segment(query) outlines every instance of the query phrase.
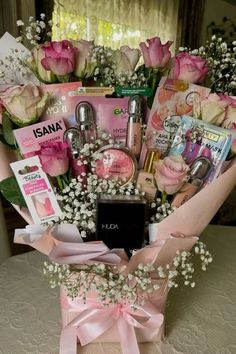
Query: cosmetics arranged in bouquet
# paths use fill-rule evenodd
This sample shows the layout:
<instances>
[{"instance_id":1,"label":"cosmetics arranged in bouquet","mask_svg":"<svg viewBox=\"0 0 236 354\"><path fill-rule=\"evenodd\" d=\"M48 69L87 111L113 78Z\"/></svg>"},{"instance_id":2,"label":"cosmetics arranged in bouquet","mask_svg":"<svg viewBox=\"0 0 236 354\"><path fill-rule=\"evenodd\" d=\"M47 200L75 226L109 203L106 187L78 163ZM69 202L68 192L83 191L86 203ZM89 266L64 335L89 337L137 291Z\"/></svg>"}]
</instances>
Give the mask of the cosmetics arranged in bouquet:
<instances>
[{"instance_id":1,"label":"cosmetics arranged in bouquet","mask_svg":"<svg viewBox=\"0 0 236 354\"><path fill-rule=\"evenodd\" d=\"M41 120L50 120L56 118L64 119L64 121L67 127L74 127L78 122L78 116L83 115L82 111L86 109L90 111L89 115L96 115L96 125L113 136L116 140L125 144L127 133L128 107L129 97L135 95L138 91L145 101L151 93L150 89L140 87L138 88L116 89L112 87L82 87L80 83L70 82L72 83L43 85L41 87L42 93L49 92L50 94L50 98L47 104L45 112L41 115ZM149 112L147 105L145 105L145 111L143 117L142 117L146 124L148 118ZM135 128L138 129L138 124ZM88 105L86 108L86 102Z\"/></svg>"},{"instance_id":2,"label":"cosmetics arranged in bouquet","mask_svg":"<svg viewBox=\"0 0 236 354\"><path fill-rule=\"evenodd\" d=\"M151 212L151 204L164 197L172 208L178 208L186 202L218 176L232 144L232 137L229 130L223 129L181 113L191 113L193 99L205 92L203 88L193 85L181 86L178 80L166 81L156 94L159 104L162 100L166 104L167 112L160 104L153 115L153 107L144 139L143 125L146 121L146 114L147 110L145 98L137 94L128 97L127 104L126 118L122 123L122 135L118 139L112 123L106 131L107 124L103 114L94 103L94 99L79 100L71 117L58 117L14 131L21 152L24 157L38 155L36 164L39 169L44 167L41 150L50 155L51 151L55 151L55 155L46 158L48 165L60 164L62 145L66 147L66 153L68 161L67 169L60 170L59 176L65 173L68 185L71 177L80 179L86 189L88 176L92 174L96 175L99 179L116 181L120 188L126 188L131 182L139 192L139 195L106 194L102 193L97 195L96 214L96 232L92 239L102 241L110 248L122 248L128 252L142 247L147 240L145 230L145 221ZM50 215L45 214L48 205L37 200L42 190L30 188L31 192L30 199L25 192L25 187L21 187L30 211L33 210L33 220L42 223L51 219L61 212L59 204L55 204L56 197L50 184L41 193L50 192L54 200ZM113 141L102 144L96 151L96 158L93 167L88 164L85 157L81 152L85 146L94 146L95 142L101 140L101 135L109 132ZM52 185L58 178L58 174L45 171L49 174ZM26 177L32 182L30 171L26 170ZM157 119L157 112L165 114ZM22 163L27 165L29 160L25 159ZM12 167L16 175L16 168L13 163ZM103 121L102 130L99 124ZM73 97L77 95L76 91Z\"/></svg>"}]
</instances>

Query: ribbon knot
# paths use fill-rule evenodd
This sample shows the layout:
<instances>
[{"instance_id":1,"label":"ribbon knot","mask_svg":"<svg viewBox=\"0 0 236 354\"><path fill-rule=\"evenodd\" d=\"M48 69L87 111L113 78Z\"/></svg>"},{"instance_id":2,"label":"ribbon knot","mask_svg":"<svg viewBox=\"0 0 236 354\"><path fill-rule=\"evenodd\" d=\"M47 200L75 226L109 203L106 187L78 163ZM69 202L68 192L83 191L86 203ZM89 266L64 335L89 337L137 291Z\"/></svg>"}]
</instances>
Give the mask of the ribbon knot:
<instances>
[{"instance_id":1,"label":"ribbon knot","mask_svg":"<svg viewBox=\"0 0 236 354\"><path fill-rule=\"evenodd\" d=\"M129 305L125 303L113 304L106 307L93 299L90 301L88 300L85 304L77 300L76 302L78 314L73 320L64 327L61 334L60 347L60 354L76 354L77 350L77 338L78 338L82 346L91 342L116 325L118 332L121 346L123 354L140 354L135 331L135 328L145 329L149 329L153 331L159 330L164 320L164 316L151 303L147 301L143 307L139 307L135 310Z\"/></svg>"}]
</instances>

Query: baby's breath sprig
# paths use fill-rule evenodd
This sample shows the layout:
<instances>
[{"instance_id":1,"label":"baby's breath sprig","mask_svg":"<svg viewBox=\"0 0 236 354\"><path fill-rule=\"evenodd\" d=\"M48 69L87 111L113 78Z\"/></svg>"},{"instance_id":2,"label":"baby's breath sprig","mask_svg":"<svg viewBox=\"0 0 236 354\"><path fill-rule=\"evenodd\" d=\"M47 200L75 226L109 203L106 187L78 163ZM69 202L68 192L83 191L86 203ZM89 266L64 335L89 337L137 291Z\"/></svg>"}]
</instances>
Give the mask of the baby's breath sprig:
<instances>
[{"instance_id":1,"label":"baby's breath sprig","mask_svg":"<svg viewBox=\"0 0 236 354\"><path fill-rule=\"evenodd\" d=\"M117 64L113 61L113 57L114 51L110 47L106 47L97 45L92 48L91 57L91 62L96 64L93 80L102 86L111 86L134 87L143 87L148 86L147 81L143 73L138 74L134 71L127 71L116 74Z\"/></svg>"},{"instance_id":2,"label":"baby's breath sprig","mask_svg":"<svg viewBox=\"0 0 236 354\"><path fill-rule=\"evenodd\" d=\"M9 54L4 57L4 58L0 60L0 75L1 81L2 81L7 85L15 85L20 84L25 81L26 83L29 79L29 76L33 74L32 73L30 69L26 64L25 66L25 61L27 57L27 54L25 50L21 49L10 49Z\"/></svg>"},{"instance_id":3,"label":"baby's breath sprig","mask_svg":"<svg viewBox=\"0 0 236 354\"><path fill-rule=\"evenodd\" d=\"M178 50L183 51L187 51L194 55L199 56L204 59L207 59L208 63L209 71L207 75L206 82L206 86L210 87L212 92L222 93L230 95L236 95L236 40L228 44L221 39L223 38L218 38L214 34L211 39L207 41L205 45L197 49L191 50L182 47Z\"/></svg>"},{"instance_id":4,"label":"baby's breath sprig","mask_svg":"<svg viewBox=\"0 0 236 354\"><path fill-rule=\"evenodd\" d=\"M96 232L95 220L96 214L96 202L98 194L121 195L144 195L136 187L134 183L131 182L124 186L121 185L121 181L116 179L111 180L98 178L96 175L89 173L86 177L86 184L84 184L83 176L76 179L72 179L69 185L60 192L60 194L57 194L57 198L61 205L62 213L58 218L55 218L53 223L71 223L77 226L82 237L89 237Z\"/></svg>"},{"instance_id":5,"label":"baby's breath sprig","mask_svg":"<svg viewBox=\"0 0 236 354\"><path fill-rule=\"evenodd\" d=\"M149 222L151 223L155 223L160 222L172 213L176 208L171 206L171 205L167 200L163 205L160 198L158 198L150 204L150 218Z\"/></svg>"},{"instance_id":6,"label":"baby's breath sprig","mask_svg":"<svg viewBox=\"0 0 236 354\"><path fill-rule=\"evenodd\" d=\"M195 287L195 283L193 276L195 270L191 259L195 253L199 258L202 270L206 270L206 268L212 261L212 257L205 244L199 241L192 251L186 252L177 251L172 264L167 264L163 266L158 266L151 264L139 264L132 274L130 273L124 276L117 267L104 264L96 263L89 265L62 265L53 262L51 263L45 262L43 271L49 280L51 287L62 286L66 289L68 296L73 299L79 296L85 303L88 292L92 291L96 291L98 300L105 306L118 303L127 302L135 308L138 305L143 305L147 296L159 290L164 280L166 280L170 288L178 286L181 278L185 286Z\"/></svg>"},{"instance_id":7,"label":"baby's breath sprig","mask_svg":"<svg viewBox=\"0 0 236 354\"><path fill-rule=\"evenodd\" d=\"M109 145L115 143L111 136L98 127L97 129L98 137L91 143L86 143L80 151L80 159L79 164L85 164L91 172L72 179L66 187L61 191L56 191L57 198L61 206L62 213L59 217L55 218L52 224L59 223L71 223L77 226L82 237L89 238L96 232L95 217L96 219L96 203L98 194L119 195L138 195L143 197L144 193L137 188L135 182L130 182L125 185L122 180L115 178L111 179L99 178L95 173L95 167L96 161L100 156L99 149L105 145Z\"/></svg>"},{"instance_id":8,"label":"baby's breath sprig","mask_svg":"<svg viewBox=\"0 0 236 354\"><path fill-rule=\"evenodd\" d=\"M113 86L115 82L114 81L114 68L112 58L113 50L109 47L107 47L96 45L92 48L91 57L91 63L95 63L96 67L94 73L94 78L93 76L94 81L101 85L102 86Z\"/></svg>"},{"instance_id":9,"label":"baby's breath sprig","mask_svg":"<svg viewBox=\"0 0 236 354\"><path fill-rule=\"evenodd\" d=\"M35 20L33 16L30 16L28 20L28 24L26 26L25 23L21 20L17 20L17 22L16 23L19 29L20 35L17 39L19 42L23 42L25 45L34 46L38 44L39 43L44 43L51 40L52 34L52 26L53 24L51 19L47 21L46 19L46 15L43 13L40 14L40 18L39 20Z\"/></svg>"}]
</instances>

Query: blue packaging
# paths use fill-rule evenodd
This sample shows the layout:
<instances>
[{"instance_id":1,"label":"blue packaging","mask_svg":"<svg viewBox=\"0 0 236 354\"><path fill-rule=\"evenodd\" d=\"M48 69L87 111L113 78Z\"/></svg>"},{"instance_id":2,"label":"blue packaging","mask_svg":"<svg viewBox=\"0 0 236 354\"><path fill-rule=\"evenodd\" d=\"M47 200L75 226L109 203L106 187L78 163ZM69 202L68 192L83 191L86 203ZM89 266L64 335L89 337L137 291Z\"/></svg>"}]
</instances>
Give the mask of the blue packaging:
<instances>
[{"instance_id":1,"label":"blue packaging","mask_svg":"<svg viewBox=\"0 0 236 354\"><path fill-rule=\"evenodd\" d=\"M224 162L230 150L233 140L232 135L230 131L208 123L207 122L184 115L181 118L168 154L169 155L181 155L189 166L194 160L200 156L208 157L212 163L212 168L207 180L206 183L212 182L219 174L221 170L223 162Z\"/></svg>"}]
</instances>

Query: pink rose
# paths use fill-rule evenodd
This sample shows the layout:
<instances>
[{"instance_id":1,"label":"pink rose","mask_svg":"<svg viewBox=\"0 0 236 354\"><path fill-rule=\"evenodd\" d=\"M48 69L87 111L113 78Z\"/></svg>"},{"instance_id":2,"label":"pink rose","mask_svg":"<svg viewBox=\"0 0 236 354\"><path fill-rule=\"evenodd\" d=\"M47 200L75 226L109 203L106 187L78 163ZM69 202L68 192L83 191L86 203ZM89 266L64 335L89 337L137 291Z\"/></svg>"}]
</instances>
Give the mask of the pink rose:
<instances>
[{"instance_id":1,"label":"pink rose","mask_svg":"<svg viewBox=\"0 0 236 354\"><path fill-rule=\"evenodd\" d=\"M40 159L42 165L43 171L49 175L49 176L54 177L61 175L62 175L68 171L69 165L69 161L67 151L67 144L59 142L51 142L53 143L48 143L44 145L42 145L40 151L37 153Z\"/></svg>"},{"instance_id":2,"label":"pink rose","mask_svg":"<svg viewBox=\"0 0 236 354\"><path fill-rule=\"evenodd\" d=\"M132 72L134 70L139 60L141 53L139 49L135 48L130 48L129 46L125 45L124 45L120 47L120 51L125 54L129 61L131 68Z\"/></svg>"},{"instance_id":3,"label":"pink rose","mask_svg":"<svg viewBox=\"0 0 236 354\"><path fill-rule=\"evenodd\" d=\"M231 149L236 155L236 123L232 123L231 128L231 130L234 135L233 143L232 144Z\"/></svg>"},{"instance_id":4,"label":"pink rose","mask_svg":"<svg viewBox=\"0 0 236 354\"><path fill-rule=\"evenodd\" d=\"M96 65L91 62L91 58L90 55L91 51L94 46L94 42L93 41L81 40L75 41L77 40L71 40L71 43L77 50L75 54L75 60L76 58L74 72L75 76L79 78L90 77L93 73L95 66Z\"/></svg>"},{"instance_id":5,"label":"pink rose","mask_svg":"<svg viewBox=\"0 0 236 354\"><path fill-rule=\"evenodd\" d=\"M236 99L233 98L222 94L219 95L221 99L222 100L227 103L227 106L225 118L221 126L224 128L228 129L232 129L233 124L236 124Z\"/></svg>"},{"instance_id":6,"label":"pink rose","mask_svg":"<svg viewBox=\"0 0 236 354\"><path fill-rule=\"evenodd\" d=\"M140 42L140 46L143 56L146 69L147 68L151 67L152 68L158 68L165 69L169 63L171 58L171 53L169 49L171 45L173 42L169 41L164 44L162 44L160 38L158 37L153 37L155 38L147 39L148 46L145 42Z\"/></svg>"},{"instance_id":7,"label":"pink rose","mask_svg":"<svg viewBox=\"0 0 236 354\"><path fill-rule=\"evenodd\" d=\"M54 74L50 71L46 70L43 66L41 62L45 57L45 54L43 48L42 50L42 45L37 45L39 46L35 46L31 51L32 59L33 60L29 61L29 66L41 82L48 83L52 83L56 81L56 78Z\"/></svg>"},{"instance_id":8,"label":"pink rose","mask_svg":"<svg viewBox=\"0 0 236 354\"><path fill-rule=\"evenodd\" d=\"M58 76L63 76L73 72L75 65L75 53L77 50L76 48L72 48L70 43L67 39L59 42L53 41L41 46L45 54L45 58L41 60L42 65L45 69L50 71L54 74Z\"/></svg>"},{"instance_id":9,"label":"pink rose","mask_svg":"<svg viewBox=\"0 0 236 354\"><path fill-rule=\"evenodd\" d=\"M208 71L207 64L207 60L201 58L197 56L191 55L187 52L183 52L175 56L174 61L174 66L171 71L170 76L173 79L177 79L187 81L191 83L195 83L200 82L204 79Z\"/></svg>"},{"instance_id":10,"label":"pink rose","mask_svg":"<svg viewBox=\"0 0 236 354\"><path fill-rule=\"evenodd\" d=\"M0 124L2 124L2 117L3 111L3 107L0 103Z\"/></svg>"},{"instance_id":11,"label":"pink rose","mask_svg":"<svg viewBox=\"0 0 236 354\"><path fill-rule=\"evenodd\" d=\"M121 48L114 51L112 55L112 60L114 64L114 71L116 75L118 75L123 72L127 72L128 71L133 72L138 61L140 56L140 52L139 49L132 49L127 46L122 46Z\"/></svg>"},{"instance_id":12,"label":"pink rose","mask_svg":"<svg viewBox=\"0 0 236 354\"><path fill-rule=\"evenodd\" d=\"M221 99L227 102L228 104L227 110L226 111L226 115L224 120L221 126L224 128L231 130L231 131L233 135L233 142L231 148L231 149L235 154L236 152L236 101L235 97L225 96L227 95L220 94Z\"/></svg>"},{"instance_id":13,"label":"pink rose","mask_svg":"<svg viewBox=\"0 0 236 354\"><path fill-rule=\"evenodd\" d=\"M227 100L224 99L215 93L213 94L209 94L209 96L205 99L200 102L200 109L201 119L209 123L216 125L221 126L224 120L226 115L227 105L228 105Z\"/></svg>"},{"instance_id":14,"label":"pink rose","mask_svg":"<svg viewBox=\"0 0 236 354\"><path fill-rule=\"evenodd\" d=\"M5 108L8 111L10 119L18 126L25 126L34 123L39 119L45 108L46 102L49 96L49 93L41 94L38 87L31 83L26 85L20 86L14 86L10 87L4 92L0 93L0 102Z\"/></svg>"},{"instance_id":15,"label":"pink rose","mask_svg":"<svg viewBox=\"0 0 236 354\"><path fill-rule=\"evenodd\" d=\"M159 191L164 192L168 194L174 194L179 190L186 179L187 173L189 170L189 166L185 162L181 155L175 156L168 156L163 159L158 161L155 165L155 178Z\"/></svg>"}]
</instances>

